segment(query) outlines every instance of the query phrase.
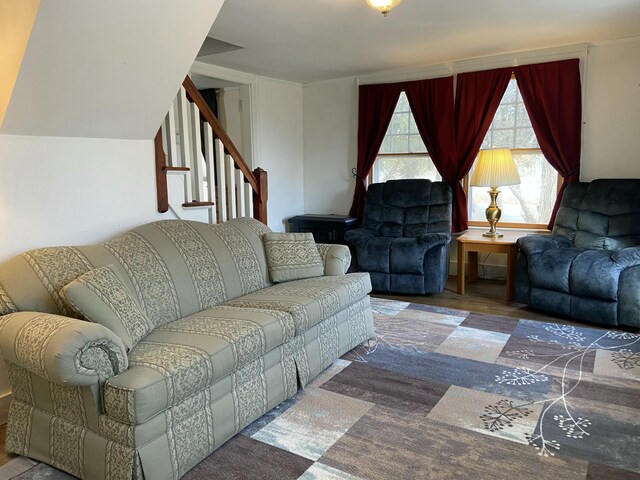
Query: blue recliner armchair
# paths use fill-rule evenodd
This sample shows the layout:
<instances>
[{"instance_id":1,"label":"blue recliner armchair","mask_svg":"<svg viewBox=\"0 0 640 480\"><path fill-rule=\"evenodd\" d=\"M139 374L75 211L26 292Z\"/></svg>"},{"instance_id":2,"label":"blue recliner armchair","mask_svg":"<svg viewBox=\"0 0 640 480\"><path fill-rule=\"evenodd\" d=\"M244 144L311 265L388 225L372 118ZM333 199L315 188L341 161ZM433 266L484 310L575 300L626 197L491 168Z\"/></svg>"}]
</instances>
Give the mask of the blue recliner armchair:
<instances>
[{"instance_id":1,"label":"blue recliner armchair","mask_svg":"<svg viewBox=\"0 0 640 480\"><path fill-rule=\"evenodd\" d=\"M413 179L409 180L394 180L370 185L367 191L362 228L345 232L345 239L356 247L356 270L370 273L373 291L412 294L441 293L447 280L449 260L448 249L450 241L452 191L447 183Z\"/></svg>"},{"instance_id":2,"label":"blue recliner armchair","mask_svg":"<svg viewBox=\"0 0 640 480\"><path fill-rule=\"evenodd\" d=\"M567 185L551 235L522 237L518 242L520 249L516 269L516 301L550 313L565 315L580 320L604 325L640 327L640 179L603 179L585 183Z\"/></svg>"}]
</instances>

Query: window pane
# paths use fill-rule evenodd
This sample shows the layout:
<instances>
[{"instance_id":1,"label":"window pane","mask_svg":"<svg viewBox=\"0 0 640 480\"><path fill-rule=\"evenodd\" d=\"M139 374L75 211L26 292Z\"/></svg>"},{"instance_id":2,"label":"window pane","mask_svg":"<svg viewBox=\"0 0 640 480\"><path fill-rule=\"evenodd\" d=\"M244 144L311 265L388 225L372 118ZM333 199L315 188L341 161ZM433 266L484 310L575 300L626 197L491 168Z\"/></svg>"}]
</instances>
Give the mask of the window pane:
<instances>
[{"instance_id":1,"label":"window pane","mask_svg":"<svg viewBox=\"0 0 640 480\"><path fill-rule=\"evenodd\" d=\"M511 79L506 90L504 95L501 101L501 103L513 103L516 101L517 85L515 79Z\"/></svg>"},{"instance_id":2,"label":"window pane","mask_svg":"<svg viewBox=\"0 0 640 480\"><path fill-rule=\"evenodd\" d=\"M492 122L492 128L506 128L513 127L515 122L516 108L516 104L508 104L504 105L500 105Z\"/></svg>"},{"instance_id":3,"label":"window pane","mask_svg":"<svg viewBox=\"0 0 640 480\"><path fill-rule=\"evenodd\" d=\"M410 113L409 122L409 132L413 134L418 134L419 132L414 116L411 114Z\"/></svg>"},{"instance_id":4,"label":"window pane","mask_svg":"<svg viewBox=\"0 0 640 480\"><path fill-rule=\"evenodd\" d=\"M556 197L558 175L556 171L552 168L541 153L534 153L520 154L513 152L516 164L521 180L520 185L499 187L501 192L498 198L498 203L502 210L501 222L546 224L550 217ZM470 210L469 220L486 221L485 209L489 206L490 200L487 187L469 187Z\"/></svg>"},{"instance_id":5,"label":"window pane","mask_svg":"<svg viewBox=\"0 0 640 480\"><path fill-rule=\"evenodd\" d=\"M507 130L493 130L491 148L514 148L514 144L515 140L514 130L509 129Z\"/></svg>"},{"instance_id":6,"label":"window pane","mask_svg":"<svg viewBox=\"0 0 640 480\"><path fill-rule=\"evenodd\" d=\"M517 103L517 111L516 113L517 117L517 121L516 126L521 127L528 127L532 129L530 119L526 110L524 103Z\"/></svg>"},{"instance_id":7,"label":"window pane","mask_svg":"<svg viewBox=\"0 0 640 480\"><path fill-rule=\"evenodd\" d=\"M409 134L409 113L397 113L392 116L390 124L388 128L387 134Z\"/></svg>"},{"instance_id":8,"label":"window pane","mask_svg":"<svg viewBox=\"0 0 640 480\"><path fill-rule=\"evenodd\" d=\"M516 148L539 148L538 142L534 132L532 128L518 128L516 131L516 139L515 144Z\"/></svg>"},{"instance_id":9,"label":"window pane","mask_svg":"<svg viewBox=\"0 0 640 480\"><path fill-rule=\"evenodd\" d=\"M391 137L387 136L386 136L383 141L381 147L379 151L379 153L393 153L391 150Z\"/></svg>"},{"instance_id":10,"label":"window pane","mask_svg":"<svg viewBox=\"0 0 640 480\"><path fill-rule=\"evenodd\" d=\"M411 135L409 138L409 152L414 153L426 153L427 150L422 139L420 135Z\"/></svg>"},{"instance_id":11,"label":"window pane","mask_svg":"<svg viewBox=\"0 0 640 480\"><path fill-rule=\"evenodd\" d=\"M492 134L491 130L489 130L483 141L483 142L480 148L483 149L487 149L491 148L492 138Z\"/></svg>"},{"instance_id":12,"label":"window pane","mask_svg":"<svg viewBox=\"0 0 640 480\"><path fill-rule=\"evenodd\" d=\"M404 153L408 152L408 136L404 135L396 135L394 136L390 136L391 142L391 153Z\"/></svg>"},{"instance_id":13,"label":"window pane","mask_svg":"<svg viewBox=\"0 0 640 480\"><path fill-rule=\"evenodd\" d=\"M429 179L433 181L442 180L429 156L413 156L409 157L395 156L392 157L387 156L383 157L378 157L374 166L374 182L384 182L388 180L401 179L420 178Z\"/></svg>"},{"instance_id":14,"label":"window pane","mask_svg":"<svg viewBox=\"0 0 640 480\"><path fill-rule=\"evenodd\" d=\"M401 92L398 102L396 106L395 112L408 112L411 110L410 109L407 97L405 92Z\"/></svg>"}]
</instances>

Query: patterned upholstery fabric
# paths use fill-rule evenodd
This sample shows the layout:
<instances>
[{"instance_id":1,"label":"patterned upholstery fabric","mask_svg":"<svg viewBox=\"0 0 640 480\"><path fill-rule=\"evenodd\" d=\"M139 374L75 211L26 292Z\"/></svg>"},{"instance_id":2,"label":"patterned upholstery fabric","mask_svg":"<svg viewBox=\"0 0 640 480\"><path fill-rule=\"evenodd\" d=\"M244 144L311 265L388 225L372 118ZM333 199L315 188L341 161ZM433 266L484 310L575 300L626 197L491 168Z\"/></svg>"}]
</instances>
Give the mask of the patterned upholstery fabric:
<instances>
[{"instance_id":1,"label":"patterned upholstery fabric","mask_svg":"<svg viewBox=\"0 0 640 480\"><path fill-rule=\"evenodd\" d=\"M324 270L323 262L311 233L268 233L263 236L263 241L271 280L276 283L321 276Z\"/></svg>"},{"instance_id":2,"label":"patterned upholstery fabric","mask_svg":"<svg viewBox=\"0 0 640 480\"><path fill-rule=\"evenodd\" d=\"M97 246L43 248L24 253L0 265L0 314L0 350L7 364L13 395L7 429L6 450L51 464L82 479L177 479L252 421L294 394L340 355L373 335L373 320L368 294L372 287L368 274L344 274L351 258L347 247L314 245L326 275L272 285L262 238L270 230L253 219L241 218L217 226L187 221L162 221L144 225ZM106 327L80 319L85 308L71 293L69 303L60 291L71 282L76 288L92 292L100 309L141 311L131 321L138 326L119 335L132 337L128 356L122 339ZM142 316L150 332L143 337ZM96 314L84 312L92 321Z\"/></svg>"},{"instance_id":3,"label":"patterned upholstery fabric","mask_svg":"<svg viewBox=\"0 0 640 480\"><path fill-rule=\"evenodd\" d=\"M371 283L368 273L354 273L335 277L322 277L305 279L271 286L260 291L231 301L226 304L231 306L261 308L286 312L291 315L295 324L295 331L296 335L302 334L308 329L323 320L337 313L367 295L371 290Z\"/></svg>"},{"instance_id":4,"label":"patterned upholstery fabric","mask_svg":"<svg viewBox=\"0 0 640 480\"><path fill-rule=\"evenodd\" d=\"M103 379L104 372L120 373L127 369L128 363L124 345L121 339L103 326L62 316L32 312L19 312L0 317L0 349L6 361L21 366L25 369L53 382L72 385L91 385ZM103 352L100 357L95 356L98 351Z\"/></svg>"},{"instance_id":5,"label":"patterned upholstery fabric","mask_svg":"<svg viewBox=\"0 0 640 480\"><path fill-rule=\"evenodd\" d=\"M108 266L92 270L82 275L63 288L62 295L66 300L88 320L103 325L111 330L122 339L127 350L129 350L150 332L153 326L151 322L141 310L114 266Z\"/></svg>"},{"instance_id":6,"label":"patterned upholstery fabric","mask_svg":"<svg viewBox=\"0 0 640 480\"><path fill-rule=\"evenodd\" d=\"M293 338L295 334L293 320L289 314L281 311L217 306L157 328L129 352L129 369L122 374L109 380L105 386L105 407L108 414L121 422L133 424L143 423L156 414L179 403Z\"/></svg>"},{"instance_id":7,"label":"patterned upholstery fabric","mask_svg":"<svg viewBox=\"0 0 640 480\"><path fill-rule=\"evenodd\" d=\"M343 275L348 271L352 258L350 250L346 245L332 244L315 244L320 254L324 267L324 276L330 276Z\"/></svg>"}]
</instances>

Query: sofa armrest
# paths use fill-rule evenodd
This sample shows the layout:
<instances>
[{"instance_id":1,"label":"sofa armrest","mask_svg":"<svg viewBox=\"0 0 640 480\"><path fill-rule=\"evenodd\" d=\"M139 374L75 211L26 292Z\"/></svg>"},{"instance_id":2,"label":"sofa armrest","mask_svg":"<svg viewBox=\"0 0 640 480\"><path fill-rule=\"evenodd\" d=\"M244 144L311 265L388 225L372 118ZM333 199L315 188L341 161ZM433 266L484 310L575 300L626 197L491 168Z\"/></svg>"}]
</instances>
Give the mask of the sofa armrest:
<instances>
[{"instance_id":1,"label":"sofa armrest","mask_svg":"<svg viewBox=\"0 0 640 480\"><path fill-rule=\"evenodd\" d=\"M572 245L571 241L566 237L559 235L528 235L518 239L517 243L521 251L526 254L529 255L542 252L551 249L566 248L570 248Z\"/></svg>"},{"instance_id":2,"label":"sofa armrest","mask_svg":"<svg viewBox=\"0 0 640 480\"><path fill-rule=\"evenodd\" d=\"M346 245L332 244L317 244L317 247L322 259L324 266L324 276L331 276L342 275L346 273L350 265L352 257L349 249Z\"/></svg>"},{"instance_id":3,"label":"sofa armrest","mask_svg":"<svg viewBox=\"0 0 640 480\"><path fill-rule=\"evenodd\" d=\"M7 362L11 362L52 382L77 386L85 386L99 383L126 370L128 366L128 360L122 340L109 330L101 325L58 315L35 312L19 312L0 317L0 351Z\"/></svg>"}]
</instances>

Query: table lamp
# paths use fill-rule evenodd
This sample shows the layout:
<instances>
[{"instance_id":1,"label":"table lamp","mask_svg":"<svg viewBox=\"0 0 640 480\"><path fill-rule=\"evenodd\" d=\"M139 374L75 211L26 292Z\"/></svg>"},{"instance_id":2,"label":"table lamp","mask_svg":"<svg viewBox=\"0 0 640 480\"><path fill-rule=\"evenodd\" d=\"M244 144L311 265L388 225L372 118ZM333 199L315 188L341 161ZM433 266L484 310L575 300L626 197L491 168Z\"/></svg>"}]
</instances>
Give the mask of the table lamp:
<instances>
[{"instance_id":1,"label":"table lamp","mask_svg":"<svg viewBox=\"0 0 640 480\"><path fill-rule=\"evenodd\" d=\"M499 192L498 187L503 186L520 184L520 178L513 160L510 149L490 149L490 150L480 150L474 169L470 184L473 186L485 186L490 187L489 194L491 198L491 203L486 210L486 218L490 225L490 230L482 235L489 237L498 238L504 236L496 230L496 226L501 216L501 211L496 202Z\"/></svg>"}]
</instances>

